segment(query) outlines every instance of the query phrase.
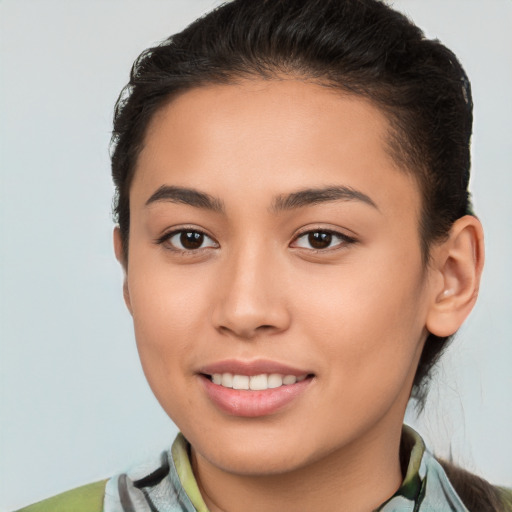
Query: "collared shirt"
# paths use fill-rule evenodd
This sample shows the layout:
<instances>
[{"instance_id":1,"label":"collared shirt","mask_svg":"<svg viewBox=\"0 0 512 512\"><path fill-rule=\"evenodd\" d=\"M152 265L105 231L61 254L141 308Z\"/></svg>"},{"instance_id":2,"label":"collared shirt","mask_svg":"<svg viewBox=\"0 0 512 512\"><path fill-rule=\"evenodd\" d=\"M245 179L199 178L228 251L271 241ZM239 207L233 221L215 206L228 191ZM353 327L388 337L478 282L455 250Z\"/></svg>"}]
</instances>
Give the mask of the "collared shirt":
<instances>
[{"instance_id":1,"label":"collared shirt","mask_svg":"<svg viewBox=\"0 0 512 512\"><path fill-rule=\"evenodd\" d=\"M188 441L179 433L170 450L162 452L155 460L109 479L80 487L23 509L17 512L209 512L202 497L190 463ZM404 425L401 442L401 455L405 459L406 473L401 486L395 494L373 512L468 512L449 480L442 467L426 448L420 436L409 427ZM499 489L506 511L512 512L512 490Z\"/></svg>"},{"instance_id":2,"label":"collared shirt","mask_svg":"<svg viewBox=\"0 0 512 512\"><path fill-rule=\"evenodd\" d=\"M103 512L209 512L201 495L190 464L188 444L185 438L179 433L170 451L163 452L158 460L152 466L140 468L134 471L116 476L107 482ZM442 467L426 449L422 438L411 428L404 426L401 445L410 453L406 475L400 488L389 500L377 509L380 512L468 512L466 508L450 483Z\"/></svg>"}]
</instances>

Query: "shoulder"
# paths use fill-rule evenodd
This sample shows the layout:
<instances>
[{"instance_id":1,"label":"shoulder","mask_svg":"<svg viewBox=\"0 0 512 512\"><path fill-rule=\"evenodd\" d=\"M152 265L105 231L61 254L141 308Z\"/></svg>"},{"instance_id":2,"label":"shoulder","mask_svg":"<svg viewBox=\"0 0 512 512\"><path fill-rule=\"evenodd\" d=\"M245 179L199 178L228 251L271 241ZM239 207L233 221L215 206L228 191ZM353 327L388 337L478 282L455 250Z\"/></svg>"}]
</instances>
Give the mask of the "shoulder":
<instances>
[{"instance_id":1,"label":"shoulder","mask_svg":"<svg viewBox=\"0 0 512 512\"><path fill-rule=\"evenodd\" d=\"M71 490L29 506L19 510L18 512L102 512L105 488L107 480L103 480Z\"/></svg>"}]
</instances>

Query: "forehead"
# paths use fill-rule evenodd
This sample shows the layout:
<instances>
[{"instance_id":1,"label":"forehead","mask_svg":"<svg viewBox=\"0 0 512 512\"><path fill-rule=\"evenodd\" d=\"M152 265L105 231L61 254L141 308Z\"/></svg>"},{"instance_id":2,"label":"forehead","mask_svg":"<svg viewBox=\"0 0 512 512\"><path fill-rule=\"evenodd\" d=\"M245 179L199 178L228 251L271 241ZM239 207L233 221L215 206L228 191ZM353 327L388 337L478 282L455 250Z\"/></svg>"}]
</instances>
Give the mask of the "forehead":
<instances>
[{"instance_id":1,"label":"forehead","mask_svg":"<svg viewBox=\"0 0 512 512\"><path fill-rule=\"evenodd\" d=\"M344 93L340 90L315 83L288 78L279 80L244 80L230 85L207 85L186 91L171 99L165 106L158 110L149 124L145 139L145 146L149 145L153 148L165 139L168 144L171 133L179 145L193 137L202 138L203 144L209 143L213 146L220 146L230 141L243 144L245 152L258 141L264 142L270 140L303 143L305 138L311 142L303 149L330 145L332 150L345 144L354 144L357 138L348 136L357 133L358 142L367 145L371 138L385 150L390 127L386 116L381 110L362 97Z\"/></svg>"},{"instance_id":2,"label":"forehead","mask_svg":"<svg viewBox=\"0 0 512 512\"><path fill-rule=\"evenodd\" d=\"M289 192L299 188L341 184L362 190L371 190L378 196L391 195L410 215L411 209L419 210L419 197L417 185L408 172L400 169L390 154L388 142L390 127L387 117L380 109L361 97L340 92L322 85L296 80L248 80L230 85L211 85L190 90L173 99L156 113L148 128L143 149L139 157L133 188L135 194L148 197L162 184L205 187L214 195L223 196L227 190L241 190L250 186L254 199ZM225 188L227 179L233 188Z\"/></svg>"}]
</instances>

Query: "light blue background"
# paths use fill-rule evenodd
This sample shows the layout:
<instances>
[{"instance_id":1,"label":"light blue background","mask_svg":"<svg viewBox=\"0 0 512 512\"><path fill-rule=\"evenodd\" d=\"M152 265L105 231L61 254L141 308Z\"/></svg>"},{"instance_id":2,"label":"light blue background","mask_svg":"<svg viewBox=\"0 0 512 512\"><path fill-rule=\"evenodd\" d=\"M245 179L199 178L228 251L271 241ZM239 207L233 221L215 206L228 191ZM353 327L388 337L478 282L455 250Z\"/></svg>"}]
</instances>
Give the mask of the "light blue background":
<instances>
[{"instance_id":1,"label":"light blue background","mask_svg":"<svg viewBox=\"0 0 512 512\"><path fill-rule=\"evenodd\" d=\"M128 77L129 66L141 50L179 30L218 2L211 0L0 0L0 287L0 415L0 510L9 510L78 485L106 477L168 446L176 431L151 394L140 369L130 319L121 298L122 275L112 254L110 205L113 191L109 173L108 145L113 103ZM512 383L512 198L512 2L508 0L396 0L395 5L410 14L429 36L437 36L460 56L472 80L475 103L472 186L476 209L486 227L487 263L478 306L439 369L424 417L412 420L439 454L453 455L457 462L497 483L512 485L512 408L510 402Z\"/></svg>"}]
</instances>

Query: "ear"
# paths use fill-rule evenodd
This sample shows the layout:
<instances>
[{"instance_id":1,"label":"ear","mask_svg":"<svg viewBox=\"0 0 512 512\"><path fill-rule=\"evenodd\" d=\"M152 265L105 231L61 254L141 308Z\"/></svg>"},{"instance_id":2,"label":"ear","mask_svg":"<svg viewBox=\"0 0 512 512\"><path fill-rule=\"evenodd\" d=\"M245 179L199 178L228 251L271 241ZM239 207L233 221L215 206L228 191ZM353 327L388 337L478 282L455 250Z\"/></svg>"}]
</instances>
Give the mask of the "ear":
<instances>
[{"instance_id":1,"label":"ear","mask_svg":"<svg viewBox=\"0 0 512 512\"><path fill-rule=\"evenodd\" d=\"M450 336L458 330L474 306L478 293L484 260L483 230L480 222L476 217L467 215L457 220L450 231L448 239L436 246L432 252L434 279L433 299L429 309L426 326L429 332L440 337Z\"/></svg>"},{"instance_id":2,"label":"ear","mask_svg":"<svg viewBox=\"0 0 512 512\"><path fill-rule=\"evenodd\" d=\"M113 232L113 241L115 254L116 258L122 266L124 275L123 288L123 295L125 303L131 315L132 313L131 303L127 279L127 262L125 256L124 246L123 241L121 235L120 228L116 226Z\"/></svg>"}]
</instances>

